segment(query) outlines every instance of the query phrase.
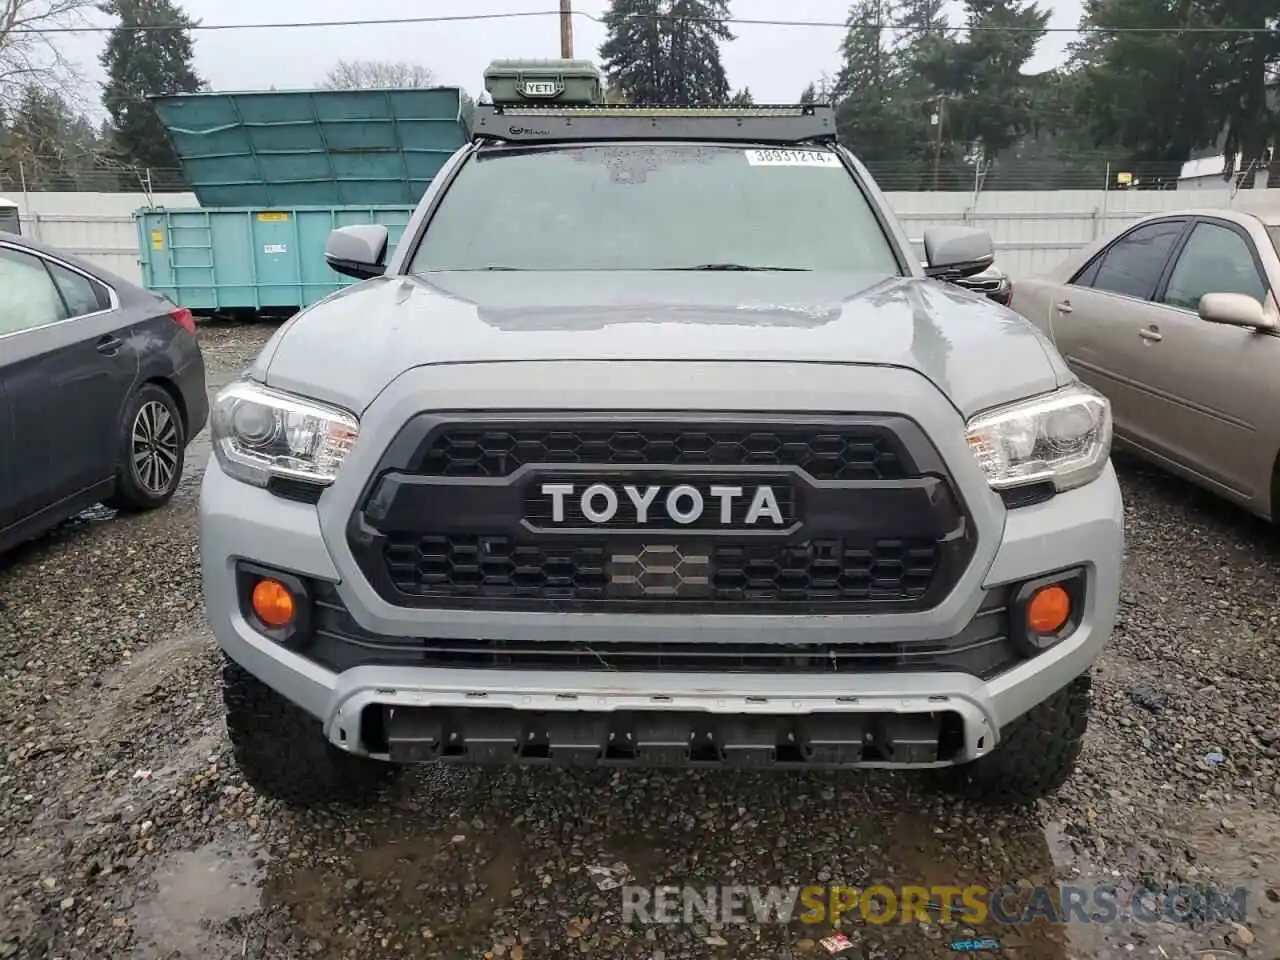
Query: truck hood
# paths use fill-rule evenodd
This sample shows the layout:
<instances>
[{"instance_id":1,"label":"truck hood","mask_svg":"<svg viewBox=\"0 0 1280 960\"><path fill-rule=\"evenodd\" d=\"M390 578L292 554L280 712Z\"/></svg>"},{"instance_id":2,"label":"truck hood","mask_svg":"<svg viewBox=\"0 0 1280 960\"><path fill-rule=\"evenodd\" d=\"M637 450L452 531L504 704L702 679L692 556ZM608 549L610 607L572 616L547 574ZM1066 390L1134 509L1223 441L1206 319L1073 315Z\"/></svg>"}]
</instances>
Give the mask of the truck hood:
<instances>
[{"instance_id":1,"label":"truck hood","mask_svg":"<svg viewBox=\"0 0 1280 960\"><path fill-rule=\"evenodd\" d=\"M381 278L349 286L295 316L270 340L250 374L269 385L362 412L384 387L408 369L431 364L528 361L766 361L865 364L906 368L928 377L963 415L1057 387L1070 376L1045 337L1023 318L983 297L947 284L915 277L799 272L645 272L469 272Z\"/></svg>"}]
</instances>

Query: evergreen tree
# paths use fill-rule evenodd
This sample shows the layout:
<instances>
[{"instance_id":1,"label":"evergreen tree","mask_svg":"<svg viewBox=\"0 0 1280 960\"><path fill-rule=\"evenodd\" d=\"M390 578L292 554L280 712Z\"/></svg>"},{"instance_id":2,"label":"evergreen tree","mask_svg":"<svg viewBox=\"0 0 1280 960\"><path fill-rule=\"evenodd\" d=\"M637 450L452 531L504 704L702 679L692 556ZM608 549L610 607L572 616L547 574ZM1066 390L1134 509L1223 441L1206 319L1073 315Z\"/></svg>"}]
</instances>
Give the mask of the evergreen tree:
<instances>
[{"instance_id":1,"label":"evergreen tree","mask_svg":"<svg viewBox=\"0 0 1280 960\"><path fill-rule=\"evenodd\" d=\"M897 0L893 12L893 22L900 40L895 47L895 59L905 78L914 81L917 91L926 90L936 93L950 86L954 77L953 68L957 42L951 29L945 12L946 0Z\"/></svg>"},{"instance_id":2,"label":"evergreen tree","mask_svg":"<svg viewBox=\"0 0 1280 960\"><path fill-rule=\"evenodd\" d=\"M1232 161L1239 152L1242 168L1263 157L1268 146L1280 133L1280 107L1273 84L1280 66L1280 28L1276 25L1280 14L1280 0L1217 0L1214 6L1222 25L1250 29L1254 33L1229 35L1221 58L1233 67L1219 90L1214 112L1223 129L1222 150ZM1229 177L1236 172L1230 164L1224 174ZM1273 183L1277 164L1272 164Z\"/></svg>"},{"instance_id":3,"label":"evergreen tree","mask_svg":"<svg viewBox=\"0 0 1280 960\"><path fill-rule=\"evenodd\" d=\"M29 190L73 190L83 186L89 189L103 189L94 180L101 147L93 123L75 113L63 97L32 83L21 89L8 123L0 124L0 182L6 183L6 189L25 187Z\"/></svg>"},{"instance_id":4,"label":"evergreen tree","mask_svg":"<svg viewBox=\"0 0 1280 960\"><path fill-rule=\"evenodd\" d=\"M965 147L953 142L948 93L961 85L957 63L961 42L950 27L943 0L898 0L893 11L897 38L893 58L899 81L896 91L899 102L901 152L900 173L894 189L908 190L942 188L971 180L971 173L964 165Z\"/></svg>"},{"instance_id":5,"label":"evergreen tree","mask_svg":"<svg viewBox=\"0 0 1280 960\"><path fill-rule=\"evenodd\" d=\"M1120 142L1126 149L1130 169L1152 185L1178 176L1181 166L1198 147L1219 147L1230 157L1240 150L1245 164L1259 156L1280 127L1276 104L1267 95L1268 82L1280 64L1280 33L1273 27L1280 12L1279 0L1086 0L1084 24L1096 29L1074 46L1072 66L1076 75L1075 111L1097 143ZM1213 33L1214 27L1259 30L1255 33ZM1108 27L1133 28L1125 32L1108 32Z\"/></svg>"},{"instance_id":6,"label":"evergreen tree","mask_svg":"<svg viewBox=\"0 0 1280 960\"><path fill-rule=\"evenodd\" d=\"M841 140L865 163L886 162L900 166L911 162L912 142L919 132L918 105L911 105L906 96L906 76L889 44L891 22L887 0L856 0L847 17L847 31L840 47L841 63L831 94L836 104L837 129Z\"/></svg>"},{"instance_id":7,"label":"evergreen tree","mask_svg":"<svg viewBox=\"0 0 1280 960\"><path fill-rule=\"evenodd\" d=\"M108 77L103 86L104 104L112 120L114 145L120 160L142 167L157 169L176 169L178 161L158 116L146 96L154 94L196 92L204 86L193 66L194 51L190 28L196 24L171 0L106 0L101 10L121 20L110 35L100 61ZM174 25L178 29L139 29Z\"/></svg>"},{"instance_id":8,"label":"evergreen tree","mask_svg":"<svg viewBox=\"0 0 1280 960\"><path fill-rule=\"evenodd\" d=\"M947 133L951 141L965 145L966 154L978 150L992 161L1030 132L1033 124L1032 78L1022 72L1044 34L1050 14L1027 0L967 0L969 33L965 39L951 44L949 67L935 76L947 95Z\"/></svg>"},{"instance_id":9,"label":"evergreen tree","mask_svg":"<svg viewBox=\"0 0 1280 960\"><path fill-rule=\"evenodd\" d=\"M748 87L744 88L734 93L728 103L733 106L750 106L754 105L754 99Z\"/></svg>"},{"instance_id":10,"label":"evergreen tree","mask_svg":"<svg viewBox=\"0 0 1280 960\"><path fill-rule=\"evenodd\" d=\"M629 103L640 105L671 105L688 106L725 104L731 93L720 55L719 42L735 39L723 20L728 17L728 0L613 0L603 19L608 36L599 51L611 89L617 90Z\"/></svg>"},{"instance_id":11,"label":"evergreen tree","mask_svg":"<svg viewBox=\"0 0 1280 960\"><path fill-rule=\"evenodd\" d=\"M1022 72L1044 32L1048 15L1030 0L966 0L968 35L959 35L946 19L943 0L857 0L850 12L846 36L841 48L842 68L835 88L839 97L838 122L842 138L895 189L926 189L932 186L972 188L979 169L989 170L1000 154L1020 142L1032 127L1031 78Z\"/></svg>"},{"instance_id":12,"label":"evergreen tree","mask_svg":"<svg viewBox=\"0 0 1280 960\"><path fill-rule=\"evenodd\" d=\"M1099 146L1093 142L1086 128L1072 108L1078 75L1070 70L1059 69L1028 77L1030 128L1019 140L997 158L984 180L984 190L1026 189L1101 189L1115 171L1108 166L1124 156L1124 149L1113 143Z\"/></svg>"},{"instance_id":13,"label":"evergreen tree","mask_svg":"<svg viewBox=\"0 0 1280 960\"><path fill-rule=\"evenodd\" d=\"M69 188L72 149L70 132L71 114L62 98L56 94L46 92L34 84L23 87L20 98L13 109L5 143L6 167L17 168L23 186L29 190L52 190Z\"/></svg>"}]
</instances>

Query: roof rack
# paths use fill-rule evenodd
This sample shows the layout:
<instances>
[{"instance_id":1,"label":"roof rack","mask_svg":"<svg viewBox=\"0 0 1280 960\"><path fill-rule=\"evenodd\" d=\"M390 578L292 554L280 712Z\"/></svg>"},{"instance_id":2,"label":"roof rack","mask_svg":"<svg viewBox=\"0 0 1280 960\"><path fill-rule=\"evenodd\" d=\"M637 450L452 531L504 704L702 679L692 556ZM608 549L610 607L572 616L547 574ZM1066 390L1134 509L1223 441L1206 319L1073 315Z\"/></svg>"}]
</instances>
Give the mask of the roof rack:
<instances>
[{"instance_id":1,"label":"roof rack","mask_svg":"<svg viewBox=\"0 0 1280 960\"><path fill-rule=\"evenodd\" d=\"M496 103L476 106L472 129L474 139L521 143L617 140L702 140L793 144L809 142L835 142L836 136L835 114L831 105L818 104L705 107L673 107L618 105L563 106Z\"/></svg>"}]
</instances>

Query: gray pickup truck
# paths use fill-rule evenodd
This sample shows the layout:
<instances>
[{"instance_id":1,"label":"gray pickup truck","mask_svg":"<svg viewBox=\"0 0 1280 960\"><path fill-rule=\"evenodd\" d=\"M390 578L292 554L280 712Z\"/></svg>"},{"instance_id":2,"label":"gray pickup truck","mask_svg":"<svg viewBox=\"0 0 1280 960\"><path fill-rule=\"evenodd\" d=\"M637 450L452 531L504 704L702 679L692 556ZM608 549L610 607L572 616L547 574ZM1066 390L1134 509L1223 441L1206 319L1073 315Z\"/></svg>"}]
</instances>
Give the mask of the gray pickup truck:
<instances>
[{"instance_id":1,"label":"gray pickup truck","mask_svg":"<svg viewBox=\"0 0 1280 960\"><path fill-rule=\"evenodd\" d=\"M360 280L284 323L243 378L215 398L214 452L201 495L203 572L209 617L223 653L226 719L237 762L254 788L299 804L368 797L400 767L418 762L921 768L985 797L1021 800L1053 790L1073 769L1088 718L1091 667L1112 634L1124 542L1121 495L1109 459L1111 423L1107 400L1081 384L1042 335L1006 308L942 280L979 273L993 261L990 238L966 229L929 231L924 269L867 170L835 140L833 111L824 105L689 111L499 102L477 108L473 138L435 178L394 250L382 226L345 227L330 236L326 257L333 268Z\"/></svg>"}]
</instances>

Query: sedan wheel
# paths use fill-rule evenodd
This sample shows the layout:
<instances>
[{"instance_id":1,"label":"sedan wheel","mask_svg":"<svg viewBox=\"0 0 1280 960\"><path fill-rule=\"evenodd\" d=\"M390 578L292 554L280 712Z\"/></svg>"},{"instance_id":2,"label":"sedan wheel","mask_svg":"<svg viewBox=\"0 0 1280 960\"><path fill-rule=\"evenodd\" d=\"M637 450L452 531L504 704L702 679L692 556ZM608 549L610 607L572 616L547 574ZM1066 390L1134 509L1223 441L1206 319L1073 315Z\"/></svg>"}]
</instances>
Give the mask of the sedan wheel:
<instances>
[{"instance_id":1,"label":"sedan wheel","mask_svg":"<svg viewBox=\"0 0 1280 960\"><path fill-rule=\"evenodd\" d=\"M147 510L162 506L172 498L180 483L184 465L187 440L185 426L180 410L173 396L158 384L146 383L134 395L125 407L116 473L116 492L108 502L111 507L127 510Z\"/></svg>"},{"instance_id":2,"label":"sedan wheel","mask_svg":"<svg viewBox=\"0 0 1280 960\"><path fill-rule=\"evenodd\" d=\"M138 485L154 496L163 496L169 491L174 482L179 463L179 428L166 406L158 400L149 400L140 407L134 419L131 436L132 469Z\"/></svg>"}]
</instances>

